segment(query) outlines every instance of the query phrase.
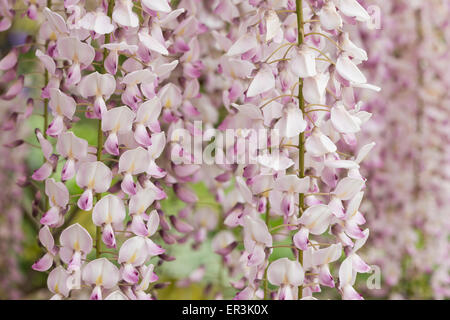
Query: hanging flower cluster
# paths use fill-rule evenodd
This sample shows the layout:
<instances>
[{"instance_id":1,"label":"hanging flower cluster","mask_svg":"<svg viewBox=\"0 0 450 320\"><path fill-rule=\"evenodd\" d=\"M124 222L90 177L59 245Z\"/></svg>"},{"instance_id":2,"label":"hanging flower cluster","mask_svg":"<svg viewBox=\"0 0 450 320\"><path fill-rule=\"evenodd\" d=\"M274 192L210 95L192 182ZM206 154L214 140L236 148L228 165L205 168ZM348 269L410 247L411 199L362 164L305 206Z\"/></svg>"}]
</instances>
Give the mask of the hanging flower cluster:
<instances>
[{"instance_id":1,"label":"hanging flower cluster","mask_svg":"<svg viewBox=\"0 0 450 320\"><path fill-rule=\"evenodd\" d=\"M364 229L365 217L359 209L364 193L365 179L359 172L360 163L375 144L358 145L357 135L371 114L361 110L362 102L358 101L356 93L364 89L380 91L368 82L358 66L368 59L365 50L353 43L345 29L345 25L358 22L369 23L371 18L365 9L356 1L255 1L234 3L220 0L214 10L230 28L225 31L216 29L213 33L217 47L223 53L218 62L218 69L222 79L223 103L229 113L218 128L226 133L233 128L238 134L235 140L222 143L225 160L236 159L243 164L228 168L239 192L222 199L223 208L232 206L226 213L224 224L232 228L241 226L245 250L236 257L244 268L244 277L234 285L240 291L235 298L244 299L269 297L268 283L280 289L270 297L277 299L312 298L323 286L332 288L336 286L344 299L361 299L353 287L356 273L367 272L371 269L356 253L368 238L368 229ZM269 264L270 255L277 246L276 242L287 238L294 252L295 260L283 258ZM337 286L329 265L339 260L344 251L345 257L339 269L339 282ZM271 220L281 217L282 224L272 228ZM261 138L260 130L274 132ZM246 144L252 146L249 151L242 146ZM255 160L248 165L248 159ZM238 262L226 261L232 265Z\"/></svg>"},{"instance_id":2,"label":"hanging flower cluster","mask_svg":"<svg viewBox=\"0 0 450 320\"><path fill-rule=\"evenodd\" d=\"M375 153L366 164L365 170L369 178L366 208L368 214L367 218L371 231L370 244L364 256L380 267L384 283L379 294L394 298L432 297L441 299L450 296L449 258L448 169L448 130L449 98L448 91L450 80L445 71L449 63L447 46L450 40L447 20L450 8L450 2L445 0L430 1L398 1L389 4L384 1L366 1L366 4L377 4L382 10L382 27L376 32L356 31L355 36L370 47L368 63L364 66L370 80L383 84L383 95L365 96L367 111L376 110L372 124L366 131L366 136L379 142Z\"/></svg>"},{"instance_id":3,"label":"hanging flower cluster","mask_svg":"<svg viewBox=\"0 0 450 320\"><path fill-rule=\"evenodd\" d=\"M185 184L199 179L195 175L199 169L198 165L185 166L176 164L177 158L169 155L176 154L182 158L191 156L182 146L186 141L170 132L185 128L191 137L195 134L193 120L202 118L205 123L216 121L217 116L211 108L207 98L201 96L199 78L204 67L201 59L204 54L198 41L207 28L195 17L195 2L185 8L173 9L166 0L136 2L131 1L103 2L96 11L86 11L84 1L68 1L52 4L57 10L47 6L42 9L43 22L36 41L44 45L35 52L45 70L45 85L41 94L44 104L45 120L49 119L43 131L36 129L36 135L46 161L33 174L31 179L44 182L47 203L40 220L39 239L45 253L33 266L34 271L50 271L47 285L55 300L80 295L75 291L87 286L92 288L90 299L151 299L150 284L158 280L155 268L163 262L173 260L158 243L172 244L176 241L159 203L167 197L164 188L173 188L180 199L188 203L197 201L195 195ZM72 127L84 119L92 119L98 122L98 138L96 146L73 133ZM95 238L80 224L70 224L71 217L80 210L92 212L92 223L96 228ZM171 215L170 220L177 231L189 234L194 227ZM67 186L68 181L74 181L81 190L80 195L70 195ZM149 264L151 257L158 257L157 265ZM165 160L159 161L166 151Z\"/></svg>"},{"instance_id":4,"label":"hanging flower cluster","mask_svg":"<svg viewBox=\"0 0 450 320\"><path fill-rule=\"evenodd\" d=\"M165 253L169 246L192 240L195 248L207 239L208 233L217 231L212 242L213 250L220 255L238 292L235 298L311 299L325 287L337 288L343 299L362 299L361 295L353 288L357 274L371 270L357 253L369 236L361 206L366 180L360 173L360 164L375 144L358 144L358 133L372 115L362 109L359 93L380 88L368 83L360 68L368 58L366 51L352 41L346 29L349 25L370 23L370 15L357 0L301 1L240 1L218 0L211 4L193 0L100 1L90 10L86 0L29 3L28 18L42 20L38 35L28 41L22 50L32 47L43 71L44 80L38 101L42 104L43 126L34 132L45 161L31 175L30 180L43 186L42 198L37 194L33 204L39 215L39 239L44 254L31 266L35 271L48 272L47 284L53 299L77 298L106 299L155 299L159 269L162 263L177 258ZM25 78L14 76L19 49L15 49L0 62L0 68L14 79L6 97L22 92ZM199 200L191 185L202 181L214 195L223 215L200 205ZM177 214L163 211L161 204L170 189L186 206ZM75 130L79 122L96 123L98 138L92 145ZM272 261L271 253L280 246L291 247L294 260L287 257ZM201 266L179 285L197 281L203 277L205 267ZM74 215L91 215L92 228L73 222ZM203 141L212 141L212 150L207 162ZM79 187L79 194L69 194L70 182Z\"/></svg>"}]
</instances>

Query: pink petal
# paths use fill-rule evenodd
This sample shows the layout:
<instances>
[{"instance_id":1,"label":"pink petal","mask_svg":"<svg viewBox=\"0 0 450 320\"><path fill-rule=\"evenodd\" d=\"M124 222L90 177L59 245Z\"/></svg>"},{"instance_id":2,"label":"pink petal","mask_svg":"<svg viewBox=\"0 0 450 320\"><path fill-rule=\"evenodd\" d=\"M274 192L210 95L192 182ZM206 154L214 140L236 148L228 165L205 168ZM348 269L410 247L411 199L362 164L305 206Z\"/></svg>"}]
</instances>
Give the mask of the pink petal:
<instances>
[{"instance_id":1,"label":"pink petal","mask_svg":"<svg viewBox=\"0 0 450 320\"><path fill-rule=\"evenodd\" d=\"M143 146L147 147L152 145L152 143L149 135L146 128L143 124L137 124L135 128L134 135L134 137L136 141L137 142Z\"/></svg>"},{"instance_id":2,"label":"pink petal","mask_svg":"<svg viewBox=\"0 0 450 320\"><path fill-rule=\"evenodd\" d=\"M362 260L360 256L356 254L352 254L352 266L355 271L361 273L365 273L370 271L371 269L371 267L366 263Z\"/></svg>"},{"instance_id":3,"label":"pink petal","mask_svg":"<svg viewBox=\"0 0 450 320\"><path fill-rule=\"evenodd\" d=\"M51 207L42 217L40 221L41 224L46 225L55 225L58 221L60 218L60 214L59 216L60 211L59 211L58 207Z\"/></svg>"},{"instance_id":4,"label":"pink petal","mask_svg":"<svg viewBox=\"0 0 450 320\"><path fill-rule=\"evenodd\" d=\"M309 241L308 239L309 235L309 230L303 227L294 235L293 240L293 242L296 247L304 251L305 250L307 249L307 245Z\"/></svg>"},{"instance_id":5,"label":"pink petal","mask_svg":"<svg viewBox=\"0 0 450 320\"><path fill-rule=\"evenodd\" d=\"M63 117L61 116L56 116L50 124L46 131L46 132L49 136L56 137L62 132L64 128Z\"/></svg>"},{"instance_id":6,"label":"pink petal","mask_svg":"<svg viewBox=\"0 0 450 320\"><path fill-rule=\"evenodd\" d=\"M5 100L11 100L15 98L22 90L24 85L24 77L22 74L9 88L6 93L1 96L2 99Z\"/></svg>"},{"instance_id":7,"label":"pink petal","mask_svg":"<svg viewBox=\"0 0 450 320\"><path fill-rule=\"evenodd\" d=\"M104 145L104 149L110 154L117 156L119 155L119 150L118 137L116 133L110 133Z\"/></svg>"},{"instance_id":8,"label":"pink petal","mask_svg":"<svg viewBox=\"0 0 450 320\"><path fill-rule=\"evenodd\" d=\"M334 281L329 269L328 264L324 265L320 268L319 277L319 281L322 285L333 288L335 285Z\"/></svg>"},{"instance_id":9,"label":"pink petal","mask_svg":"<svg viewBox=\"0 0 450 320\"><path fill-rule=\"evenodd\" d=\"M81 266L81 255L80 251L75 251L71 259L68 264L68 271L71 272L78 270L80 270Z\"/></svg>"},{"instance_id":10,"label":"pink petal","mask_svg":"<svg viewBox=\"0 0 450 320\"><path fill-rule=\"evenodd\" d=\"M137 191L137 187L136 184L133 179L132 175L127 173L121 183L121 187L122 191L129 195L135 195Z\"/></svg>"},{"instance_id":11,"label":"pink petal","mask_svg":"<svg viewBox=\"0 0 450 320\"><path fill-rule=\"evenodd\" d=\"M80 82L81 78L81 72L80 65L79 63L75 63L69 68L67 72L66 85L69 86L74 85Z\"/></svg>"},{"instance_id":12,"label":"pink petal","mask_svg":"<svg viewBox=\"0 0 450 320\"><path fill-rule=\"evenodd\" d=\"M186 186L179 184L175 184L174 186L174 190L178 198L184 202L189 203L194 203L198 201L198 198L194 191L193 191Z\"/></svg>"},{"instance_id":13,"label":"pink petal","mask_svg":"<svg viewBox=\"0 0 450 320\"><path fill-rule=\"evenodd\" d=\"M94 102L94 112L97 117L101 119L103 114L107 111L107 109L106 104L102 96L99 96L98 98L97 96Z\"/></svg>"},{"instance_id":14,"label":"pink petal","mask_svg":"<svg viewBox=\"0 0 450 320\"><path fill-rule=\"evenodd\" d=\"M86 189L78 200L77 204L79 208L85 211L88 211L92 209L93 203L93 194L91 189Z\"/></svg>"},{"instance_id":15,"label":"pink petal","mask_svg":"<svg viewBox=\"0 0 450 320\"><path fill-rule=\"evenodd\" d=\"M6 71L14 67L16 64L18 60L18 54L17 50L11 50L4 58L0 60L0 70L5 71Z\"/></svg>"},{"instance_id":16,"label":"pink petal","mask_svg":"<svg viewBox=\"0 0 450 320\"><path fill-rule=\"evenodd\" d=\"M52 266L53 262L53 258L51 254L47 253L46 254L32 265L32 269L40 272L47 271Z\"/></svg>"},{"instance_id":17,"label":"pink petal","mask_svg":"<svg viewBox=\"0 0 450 320\"><path fill-rule=\"evenodd\" d=\"M125 264L121 271L122 271L122 278L127 282L131 284L136 284L139 280L139 272L130 264Z\"/></svg>"},{"instance_id":18,"label":"pink petal","mask_svg":"<svg viewBox=\"0 0 450 320\"><path fill-rule=\"evenodd\" d=\"M106 245L109 248L115 248L116 246L116 242L115 238L114 231L112 228L111 224L106 224L104 228L103 229L102 236L102 240Z\"/></svg>"},{"instance_id":19,"label":"pink petal","mask_svg":"<svg viewBox=\"0 0 450 320\"><path fill-rule=\"evenodd\" d=\"M104 65L107 72L113 75L114 75L117 73L118 63L118 55L116 50L111 50L111 51L105 60L105 61Z\"/></svg>"},{"instance_id":20,"label":"pink petal","mask_svg":"<svg viewBox=\"0 0 450 320\"><path fill-rule=\"evenodd\" d=\"M142 218L141 215L133 215L132 218L132 222L130 227L131 231L137 235L144 237L148 236L149 234L147 227Z\"/></svg>"},{"instance_id":21,"label":"pink petal","mask_svg":"<svg viewBox=\"0 0 450 320\"><path fill-rule=\"evenodd\" d=\"M75 161L72 159L68 159L64 165L61 174L61 180L64 181L72 179L75 175Z\"/></svg>"},{"instance_id":22,"label":"pink petal","mask_svg":"<svg viewBox=\"0 0 450 320\"><path fill-rule=\"evenodd\" d=\"M33 180L42 181L49 177L51 174L53 170L53 169L52 165L48 162L45 162L42 166L33 173L32 178Z\"/></svg>"},{"instance_id":23,"label":"pink petal","mask_svg":"<svg viewBox=\"0 0 450 320\"><path fill-rule=\"evenodd\" d=\"M102 300L102 291L100 286L95 286L90 296L90 300Z\"/></svg>"},{"instance_id":24,"label":"pink petal","mask_svg":"<svg viewBox=\"0 0 450 320\"><path fill-rule=\"evenodd\" d=\"M147 251L150 256L154 256L162 254L165 252L165 249L160 246L156 244L152 241L150 239L146 238L145 240L146 240Z\"/></svg>"},{"instance_id":25,"label":"pink petal","mask_svg":"<svg viewBox=\"0 0 450 320\"><path fill-rule=\"evenodd\" d=\"M247 266L250 267L259 265L263 263L265 259L266 255L262 246L256 245L251 253L249 254L248 259Z\"/></svg>"}]
</instances>

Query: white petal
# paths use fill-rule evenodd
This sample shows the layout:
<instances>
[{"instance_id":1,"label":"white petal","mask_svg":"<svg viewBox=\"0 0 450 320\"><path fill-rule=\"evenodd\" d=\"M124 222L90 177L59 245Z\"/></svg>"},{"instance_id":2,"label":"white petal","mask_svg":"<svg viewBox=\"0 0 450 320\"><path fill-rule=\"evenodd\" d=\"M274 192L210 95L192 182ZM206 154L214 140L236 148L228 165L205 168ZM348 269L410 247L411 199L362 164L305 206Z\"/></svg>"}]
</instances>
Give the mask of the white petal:
<instances>
[{"instance_id":1,"label":"white petal","mask_svg":"<svg viewBox=\"0 0 450 320\"><path fill-rule=\"evenodd\" d=\"M141 0L142 3L148 8L154 11L164 12L165 13L169 13L171 10L171 8L167 1L168 0Z\"/></svg>"},{"instance_id":2,"label":"white petal","mask_svg":"<svg viewBox=\"0 0 450 320\"><path fill-rule=\"evenodd\" d=\"M338 132L343 133L355 133L360 131L360 127L361 121L360 119L350 114L342 103L337 103L331 110L331 121L334 127Z\"/></svg>"},{"instance_id":3,"label":"white petal","mask_svg":"<svg viewBox=\"0 0 450 320\"><path fill-rule=\"evenodd\" d=\"M253 97L265 92L269 91L275 87L275 79L272 70L265 64L261 69L256 75L251 83L247 92L247 97Z\"/></svg>"},{"instance_id":4,"label":"white petal","mask_svg":"<svg viewBox=\"0 0 450 320\"><path fill-rule=\"evenodd\" d=\"M138 35L139 39L149 50L154 51L163 55L168 55L169 53L166 47L147 33L143 31L140 31Z\"/></svg>"},{"instance_id":5,"label":"white petal","mask_svg":"<svg viewBox=\"0 0 450 320\"><path fill-rule=\"evenodd\" d=\"M344 77L343 78L356 84L363 84L367 82L367 80L363 73L362 73L359 69L350 59L347 55L343 54L341 54L337 60L336 67L336 69L340 76Z\"/></svg>"},{"instance_id":6,"label":"white petal","mask_svg":"<svg viewBox=\"0 0 450 320\"><path fill-rule=\"evenodd\" d=\"M254 35L249 34L245 34L237 40L230 48L227 53L228 56L240 55L256 47L257 45L257 41Z\"/></svg>"},{"instance_id":7,"label":"white petal","mask_svg":"<svg viewBox=\"0 0 450 320\"><path fill-rule=\"evenodd\" d=\"M361 179L346 177L341 180L338 184L333 192L336 196L342 200L349 200L357 194L362 188L365 182Z\"/></svg>"},{"instance_id":8,"label":"white petal","mask_svg":"<svg viewBox=\"0 0 450 320\"><path fill-rule=\"evenodd\" d=\"M377 143L373 142L363 146L359 151L357 156L355 160L356 163L361 163L366 157L376 144Z\"/></svg>"},{"instance_id":9,"label":"white petal","mask_svg":"<svg viewBox=\"0 0 450 320\"><path fill-rule=\"evenodd\" d=\"M364 8L355 0L338 0L337 2L337 6L341 12L345 15L349 17L355 17L357 21L365 22L370 20L370 16Z\"/></svg>"}]
</instances>

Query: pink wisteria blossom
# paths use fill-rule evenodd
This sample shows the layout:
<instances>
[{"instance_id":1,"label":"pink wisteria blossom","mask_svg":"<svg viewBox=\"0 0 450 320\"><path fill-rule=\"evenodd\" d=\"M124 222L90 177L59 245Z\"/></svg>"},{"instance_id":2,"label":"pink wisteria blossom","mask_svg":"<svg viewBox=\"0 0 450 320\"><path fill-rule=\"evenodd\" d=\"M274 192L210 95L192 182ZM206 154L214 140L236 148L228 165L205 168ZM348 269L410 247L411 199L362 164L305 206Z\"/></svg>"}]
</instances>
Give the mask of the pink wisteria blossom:
<instances>
[{"instance_id":1,"label":"pink wisteria blossom","mask_svg":"<svg viewBox=\"0 0 450 320\"><path fill-rule=\"evenodd\" d=\"M26 120L34 111L35 140L9 140L9 148L26 145L37 150L40 157L32 161L33 172L23 179L33 189L32 220L43 252L32 266L33 271L48 272L47 283L50 299L151 300L178 275L170 275L171 261L180 260L186 275L172 282L176 288L207 282L205 294L223 299L227 286L235 299L315 300L328 294L345 299L362 299L356 275L372 271L362 246L370 241L364 197L374 198L363 160L370 161L370 150L383 138L371 133L371 116L379 111L366 105L366 100L378 99L383 79L374 76L370 59L378 54L368 49L370 36L358 34L372 22L367 3L354 0L178 1L156 0L110 0L89 2L83 1L30 1L26 15L35 21L40 31L0 59L0 71L8 84L0 99L8 101L20 93L31 95L20 115ZM34 56L41 80L29 79L18 67L25 45ZM8 29L14 16L9 2L0 4L0 30ZM205 247L210 251L211 263L197 260L191 252L201 252ZM194 266L184 266L183 255L188 255ZM18 115L12 115L7 126L14 127ZM218 264L220 275L210 275Z\"/></svg>"}]
</instances>

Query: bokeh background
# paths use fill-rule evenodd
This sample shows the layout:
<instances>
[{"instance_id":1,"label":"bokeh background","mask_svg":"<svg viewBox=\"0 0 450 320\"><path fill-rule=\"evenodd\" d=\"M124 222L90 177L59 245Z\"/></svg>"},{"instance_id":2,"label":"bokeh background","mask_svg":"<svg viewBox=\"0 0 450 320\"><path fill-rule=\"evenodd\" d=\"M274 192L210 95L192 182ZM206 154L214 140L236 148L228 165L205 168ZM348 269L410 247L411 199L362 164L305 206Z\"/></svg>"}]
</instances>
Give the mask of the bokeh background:
<instances>
[{"instance_id":1,"label":"bokeh background","mask_svg":"<svg viewBox=\"0 0 450 320\"><path fill-rule=\"evenodd\" d=\"M357 26L351 31L356 42L368 52L370 58L362 67L370 82L381 87L383 92L374 94L364 92L362 108L374 114L363 134L367 143L375 141L377 146L364 164L363 171L368 178L366 196L363 208L371 234L363 253L364 258L374 269L374 273L358 276L357 287L366 299L442 299L450 296L449 257L450 210L450 147L449 143L450 87L450 2L443 0L410 1L404 0L362 0L364 7L371 7L380 17L380 27L375 30ZM0 184L0 299L47 299L50 295L46 286L46 275L32 270L31 265L43 254L37 240L38 227L32 217L34 196L39 187L32 184L23 188L19 186L23 176L29 175L42 164L42 153L36 146L33 129L43 126L40 114L33 114L20 129L7 130L15 110L22 110L28 96L38 97L43 75L36 71L36 59L33 52L22 52L19 62L19 73L27 74L24 93L12 100L0 102ZM178 258L162 267L160 279L171 283L159 293L159 299L212 299L221 291L224 298L232 298L236 292L229 284L229 276L221 266L221 257L213 253L211 242L215 235L211 231L206 242L196 248L189 243L173 246L167 254ZM16 14L12 28L0 34L0 57L5 56L12 46L22 43L27 35L37 32L38 23ZM199 196L201 209L216 213L215 198L201 182L192 186ZM85 121L74 125L73 133L95 145L97 134L95 122ZM169 197L162 204L165 211L175 213L184 207L167 189ZM74 215L74 220L93 233L90 215L80 212ZM289 248L277 248L270 259L293 255ZM181 280L204 270L206 275L198 282L195 278L188 282ZM28 142L10 149L9 142L22 138ZM68 184L70 194L81 193L75 183ZM335 291L324 291L323 298L336 298ZM0 90L3 94L8 83L0 82ZM25 9L19 0L17 10Z\"/></svg>"}]
</instances>

